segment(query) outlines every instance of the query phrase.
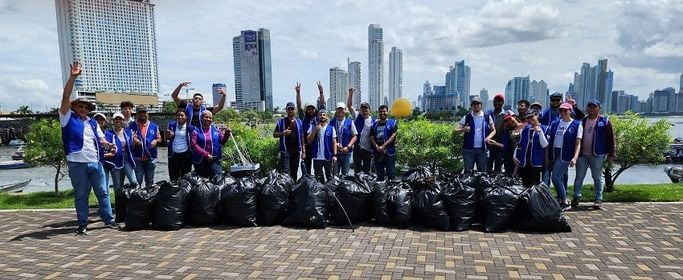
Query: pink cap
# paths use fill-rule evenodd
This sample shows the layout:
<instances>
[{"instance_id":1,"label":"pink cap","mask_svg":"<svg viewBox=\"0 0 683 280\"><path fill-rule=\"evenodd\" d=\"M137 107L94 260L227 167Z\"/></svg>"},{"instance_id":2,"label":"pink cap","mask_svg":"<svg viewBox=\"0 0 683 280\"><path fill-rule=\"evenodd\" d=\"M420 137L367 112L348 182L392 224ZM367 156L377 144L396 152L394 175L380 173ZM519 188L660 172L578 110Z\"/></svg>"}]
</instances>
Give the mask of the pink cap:
<instances>
[{"instance_id":1,"label":"pink cap","mask_svg":"<svg viewBox=\"0 0 683 280\"><path fill-rule=\"evenodd\" d=\"M564 102L566 103L562 103L559 108L562 109L572 110L573 108L572 104L568 103Z\"/></svg>"},{"instance_id":2,"label":"pink cap","mask_svg":"<svg viewBox=\"0 0 683 280\"><path fill-rule=\"evenodd\" d=\"M500 99L504 101L505 98L504 95L499 93L498 95L497 93L494 97L494 101L496 99Z\"/></svg>"}]
</instances>

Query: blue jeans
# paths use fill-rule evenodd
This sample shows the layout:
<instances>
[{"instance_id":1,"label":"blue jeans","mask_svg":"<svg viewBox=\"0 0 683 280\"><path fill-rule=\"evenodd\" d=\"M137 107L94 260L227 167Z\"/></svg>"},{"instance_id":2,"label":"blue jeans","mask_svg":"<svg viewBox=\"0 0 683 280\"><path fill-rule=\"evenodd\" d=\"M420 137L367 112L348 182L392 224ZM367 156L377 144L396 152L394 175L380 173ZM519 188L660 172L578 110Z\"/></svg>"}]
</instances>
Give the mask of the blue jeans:
<instances>
[{"instance_id":1,"label":"blue jeans","mask_svg":"<svg viewBox=\"0 0 683 280\"><path fill-rule=\"evenodd\" d=\"M94 191L98 201L100 218L106 225L114 221L109 195L108 189L105 185L105 181L104 168L100 162L83 163L73 162L67 162L68 170L75 196L75 206L77 215L78 225L87 225L88 221L89 211L88 200L91 189Z\"/></svg>"},{"instance_id":2,"label":"blue jeans","mask_svg":"<svg viewBox=\"0 0 683 280\"><path fill-rule=\"evenodd\" d=\"M567 199L567 186L564 181L564 175L568 170L570 163L561 160L561 149L557 148L554 148L554 157L555 159L552 165L552 182L556 190L559 199L561 203L565 203Z\"/></svg>"},{"instance_id":3,"label":"blue jeans","mask_svg":"<svg viewBox=\"0 0 683 280\"><path fill-rule=\"evenodd\" d=\"M334 167L334 168L333 174L336 175L347 176L350 169L351 161L351 153L343 154L338 152L337 157L337 161Z\"/></svg>"},{"instance_id":4,"label":"blue jeans","mask_svg":"<svg viewBox=\"0 0 683 280\"><path fill-rule=\"evenodd\" d=\"M114 188L115 194L119 194L123 187L124 178L128 178L129 183L137 182L137 178L131 163L124 159L124 164L123 168L119 169L112 169L111 171L112 183Z\"/></svg>"},{"instance_id":5,"label":"blue jeans","mask_svg":"<svg viewBox=\"0 0 683 280\"><path fill-rule=\"evenodd\" d=\"M145 187L153 185L154 181L154 175L156 164L156 159L152 160L144 160L135 159L136 166L135 169L136 180L139 186L142 186L144 181Z\"/></svg>"},{"instance_id":6,"label":"blue jeans","mask_svg":"<svg viewBox=\"0 0 683 280\"><path fill-rule=\"evenodd\" d=\"M487 165L487 154L485 148L475 148L472 150L463 149L463 156L465 167L464 171L469 172L473 170L476 162L477 170L482 172L487 171L488 166Z\"/></svg>"},{"instance_id":7,"label":"blue jeans","mask_svg":"<svg viewBox=\"0 0 683 280\"><path fill-rule=\"evenodd\" d=\"M574 184L574 199L581 199L581 192L584 179L587 173L588 168L590 167L592 177L594 182L595 192L595 200L603 200L602 169L603 165L606 159L606 156L592 156L580 155L577 161L576 168L576 176Z\"/></svg>"},{"instance_id":8,"label":"blue jeans","mask_svg":"<svg viewBox=\"0 0 683 280\"><path fill-rule=\"evenodd\" d=\"M379 161L375 156L375 168L377 176L377 181L385 181L385 172L389 180L395 180L395 161L396 157L395 155L391 156L385 156L384 161Z\"/></svg>"}]
</instances>

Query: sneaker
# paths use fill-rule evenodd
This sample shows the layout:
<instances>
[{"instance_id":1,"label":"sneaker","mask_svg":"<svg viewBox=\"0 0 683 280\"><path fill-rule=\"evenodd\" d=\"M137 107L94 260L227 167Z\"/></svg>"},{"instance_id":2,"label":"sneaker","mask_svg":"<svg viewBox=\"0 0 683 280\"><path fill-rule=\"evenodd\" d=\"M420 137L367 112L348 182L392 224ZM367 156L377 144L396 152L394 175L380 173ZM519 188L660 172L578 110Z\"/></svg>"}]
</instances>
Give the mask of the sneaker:
<instances>
[{"instance_id":1,"label":"sneaker","mask_svg":"<svg viewBox=\"0 0 683 280\"><path fill-rule=\"evenodd\" d=\"M601 209L602 204L602 200L595 200L593 206L594 209Z\"/></svg>"},{"instance_id":2,"label":"sneaker","mask_svg":"<svg viewBox=\"0 0 683 280\"><path fill-rule=\"evenodd\" d=\"M574 208L578 207L580 202L580 200L581 199L575 198L573 199L572 199L571 203L571 207Z\"/></svg>"},{"instance_id":3,"label":"sneaker","mask_svg":"<svg viewBox=\"0 0 683 280\"><path fill-rule=\"evenodd\" d=\"M76 233L78 235L87 235L87 225L80 225L77 230Z\"/></svg>"},{"instance_id":4,"label":"sneaker","mask_svg":"<svg viewBox=\"0 0 683 280\"><path fill-rule=\"evenodd\" d=\"M566 211L571 209L571 206L569 204L563 203L561 204L560 205L561 211Z\"/></svg>"},{"instance_id":5,"label":"sneaker","mask_svg":"<svg viewBox=\"0 0 683 280\"><path fill-rule=\"evenodd\" d=\"M112 229L119 229L120 227L120 226L117 222L113 221L108 224L104 224L106 225L104 226Z\"/></svg>"}]
</instances>

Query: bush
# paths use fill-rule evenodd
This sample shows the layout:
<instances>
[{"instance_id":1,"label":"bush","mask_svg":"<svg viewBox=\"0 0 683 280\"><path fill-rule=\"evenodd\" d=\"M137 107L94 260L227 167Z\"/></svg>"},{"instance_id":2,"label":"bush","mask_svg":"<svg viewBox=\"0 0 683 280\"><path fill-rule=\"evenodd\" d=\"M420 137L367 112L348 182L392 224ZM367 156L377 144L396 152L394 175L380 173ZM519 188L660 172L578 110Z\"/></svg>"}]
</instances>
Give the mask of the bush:
<instances>
[{"instance_id":1,"label":"bush","mask_svg":"<svg viewBox=\"0 0 683 280\"><path fill-rule=\"evenodd\" d=\"M415 120L403 121L399 123L399 131L397 137L397 161L399 166L410 168L421 166L428 166L430 170L436 174L447 173L460 173L463 168L462 153L462 136L458 136L453 133L453 125L448 123L440 123L428 121L423 116Z\"/></svg>"},{"instance_id":2,"label":"bush","mask_svg":"<svg viewBox=\"0 0 683 280\"><path fill-rule=\"evenodd\" d=\"M250 158L253 163L259 163L261 172L265 173L277 168L277 163L279 150L278 143L278 139L271 136L274 129L274 124L258 126L253 129L243 124L235 122L229 122L234 136L244 156ZM228 166L241 162L239 155L232 140L227 140L229 141L223 148L224 163Z\"/></svg>"}]
</instances>

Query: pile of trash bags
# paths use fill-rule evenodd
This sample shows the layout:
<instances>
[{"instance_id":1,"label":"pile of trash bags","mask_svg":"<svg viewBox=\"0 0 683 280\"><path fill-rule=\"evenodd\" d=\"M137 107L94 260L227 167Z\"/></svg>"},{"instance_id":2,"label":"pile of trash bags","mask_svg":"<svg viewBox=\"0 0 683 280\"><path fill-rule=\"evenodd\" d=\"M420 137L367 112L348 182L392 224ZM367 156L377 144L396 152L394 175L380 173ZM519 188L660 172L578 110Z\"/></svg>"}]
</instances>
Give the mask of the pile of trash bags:
<instances>
[{"instance_id":1,"label":"pile of trash bags","mask_svg":"<svg viewBox=\"0 0 683 280\"><path fill-rule=\"evenodd\" d=\"M161 181L153 185L142 188L135 185L126 186L117 196L117 218L126 225L125 230L140 230L150 228L162 230L176 230L186 225L207 226L222 224L251 227L281 225L305 228L325 228L329 226L349 226L353 229L353 224L371 222L384 226L403 228L415 226L445 231L464 231L472 229L480 229L487 232L498 232L508 230L531 232L571 232L571 227L563 216L560 206L549 190L548 186L541 184L527 188L522 185L521 180L500 174L495 175L477 172L468 174L435 176L426 168L415 168L406 173L402 180L377 182L374 175L361 173L353 176L334 177L323 185L310 175L305 175L296 182L287 174L273 170L265 176L248 176L237 178L225 175L210 179L200 177L191 172L174 182Z\"/></svg>"}]
</instances>

